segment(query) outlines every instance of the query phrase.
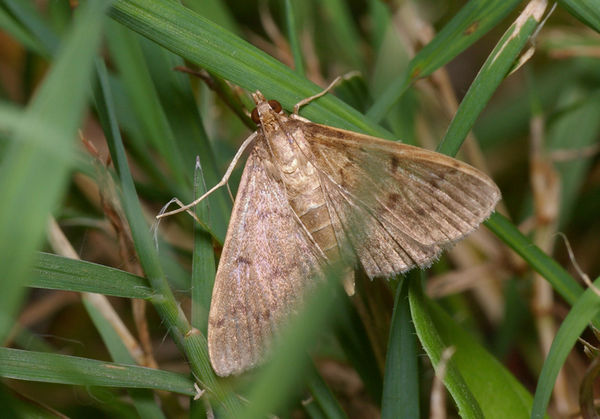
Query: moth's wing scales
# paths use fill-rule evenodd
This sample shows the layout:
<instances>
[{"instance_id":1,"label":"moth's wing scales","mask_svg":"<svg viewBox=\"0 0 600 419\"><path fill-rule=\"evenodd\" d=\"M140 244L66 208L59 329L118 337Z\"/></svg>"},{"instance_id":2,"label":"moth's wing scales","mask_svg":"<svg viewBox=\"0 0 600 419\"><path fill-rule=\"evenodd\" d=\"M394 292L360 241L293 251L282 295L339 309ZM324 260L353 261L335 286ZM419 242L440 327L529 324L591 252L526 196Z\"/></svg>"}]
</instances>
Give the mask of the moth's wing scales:
<instances>
[{"instance_id":1,"label":"moth's wing scales","mask_svg":"<svg viewBox=\"0 0 600 419\"><path fill-rule=\"evenodd\" d=\"M477 169L450 157L416 147L299 120L294 120L294 124L300 124L313 156L313 163L321 173L322 185L326 194L334 228L339 242L346 242L351 246L370 277L387 276L405 271L415 266L428 266L443 249L471 232L490 215L500 197L499 189L491 179Z\"/></svg>"},{"instance_id":2,"label":"moth's wing scales","mask_svg":"<svg viewBox=\"0 0 600 419\"><path fill-rule=\"evenodd\" d=\"M312 278L320 273L321 257L316 246L302 227L288 203L283 185L271 175L263 138L259 137L248 159L241 179L215 281L209 317L208 334L208 343L211 362L217 374L223 376L240 373L260 363L271 345L272 338L281 322L298 306Z\"/></svg>"}]
</instances>

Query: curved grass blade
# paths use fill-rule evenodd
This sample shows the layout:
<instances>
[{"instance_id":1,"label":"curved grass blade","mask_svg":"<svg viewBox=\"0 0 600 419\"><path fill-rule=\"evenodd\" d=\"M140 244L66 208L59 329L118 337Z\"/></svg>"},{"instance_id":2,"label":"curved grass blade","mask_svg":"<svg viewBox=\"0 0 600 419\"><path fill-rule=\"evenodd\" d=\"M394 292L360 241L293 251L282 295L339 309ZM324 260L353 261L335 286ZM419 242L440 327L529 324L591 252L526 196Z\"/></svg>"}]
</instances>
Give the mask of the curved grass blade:
<instances>
[{"instance_id":1,"label":"curved grass blade","mask_svg":"<svg viewBox=\"0 0 600 419\"><path fill-rule=\"evenodd\" d=\"M155 389L174 392L190 396L196 394L192 381L183 375L165 371L125 364L113 363L71 356L37 352L6 348L0 348L0 376L20 380L79 385L88 385L118 387Z\"/></svg>"},{"instance_id":2,"label":"curved grass blade","mask_svg":"<svg viewBox=\"0 0 600 419\"><path fill-rule=\"evenodd\" d=\"M493 212L489 219L484 222L487 227L517 253L527 261L530 266L551 283L553 287L569 304L573 305L579 297L583 291L581 287L569 273L553 259L547 255L534 244L517 229L510 221L500 214ZM593 321L596 327L600 327L600 318Z\"/></svg>"},{"instance_id":3,"label":"curved grass blade","mask_svg":"<svg viewBox=\"0 0 600 419\"><path fill-rule=\"evenodd\" d=\"M457 349L447 365L445 384L457 404L462 417L504 418L511 417L527 417L532 404L532 396L503 365L478 343L435 303L424 296L417 281L411 283L409 294L415 327L426 351L435 365L438 361L442 351L449 345Z\"/></svg>"},{"instance_id":4,"label":"curved grass blade","mask_svg":"<svg viewBox=\"0 0 600 419\"><path fill-rule=\"evenodd\" d=\"M433 365L437 371L442 353L446 347L457 343L450 341L445 341L438 329L440 325L436 323L430 310L430 306L426 302L420 281L410 281L408 294L412 319L418 336L421 343ZM472 392L475 390L468 385L461 371L465 372L457 365L455 360L451 359L446 366L446 373L443 382L457 405L460 417L481 418L485 417L482 408Z\"/></svg>"},{"instance_id":5,"label":"curved grass blade","mask_svg":"<svg viewBox=\"0 0 600 419\"><path fill-rule=\"evenodd\" d=\"M381 408L382 412L382 418L420 418L419 395L419 385L418 362L416 344L416 336L413 323L410 314L410 307L408 297L408 281L419 281L418 275L412 273L409 278L400 281L397 286L387 351Z\"/></svg>"},{"instance_id":6,"label":"curved grass blade","mask_svg":"<svg viewBox=\"0 0 600 419\"><path fill-rule=\"evenodd\" d=\"M481 68L462 101L444 137L435 151L452 156L456 154L480 113L511 69L517 60L519 55L529 38L533 34L542 18L547 5L547 0L532 0L521 14L504 34Z\"/></svg>"},{"instance_id":7,"label":"curved grass blade","mask_svg":"<svg viewBox=\"0 0 600 419\"><path fill-rule=\"evenodd\" d=\"M194 233L194 247L192 263L192 288L191 292L192 298L192 325L206 335L208 323L208 316L214 281L216 271L214 251L211 236L205 231L195 224ZM207 190L203 175L202 168L198 159L195 167L194 186L194 199L204 194ZM193 209L199 219L209 222L210 218L208 202L204 200Z\"/></svg>"},{"instance_id":8,"label":"curved grass blade","mask_svg":"<svg viewBox=\"0 0 600 419\"><path fill-rule=\"evenodd\" d=\"M146 279L130 273L106 266L84 261L72 259L46 253L38 253L38 258L34 266L32 277L28 280L27 285L31 287L94 293L131 298L149 299L154 293L147 283Z\"/></svg>"},{"instance_id":9,"label":"curved grass blade","mask_svg":"<svg viewBox=\"0 0 600 419\"><path fill-rule=\"evenodd\" d=\"M558 3L577 18L598 32L600 32L600 4L594 0L559 0Z\"/></svg>"},{"instance_id":10,"label":"curved grass blade","mask_svg":"<svg viewBox=\"0 0 600 419\"><path fill-rule=\"evenodd\" d=\"M194 375L217 400L232 414L238 412L239 402L222 388L210 366L206 338L201 333L192 329L179 305L175 299L161 268L151 237L148 226L145 221L137 195L120 134L115 114L105 66L102 62L97 62L97 70L99 85L95 93L98 112L111 151L111 155L121 181L123 208L129 223L140 262L149 281L155 293L151 301L166 325L174 340L185 352Z\"/></svg>"},{"instance_id":11,"label":"curved grass blade","mask_svg":"<svg viewBox=\"0 0 600 419\"><path fill-rule=\"evenodd\" d=\"M154 0L116 0L109 14L116 20L163 46L174 53L199 65L208 71L247 89L252 90L260 89L266 96L277 99L285 108L290 109L300 100L322 91L322 89L296 73L285 65L226 30L174 2L161 2ZM382 137L390 137L390 133L386 131L357 111L331 95L327 95L302 108L302 114L312 120L325 124L358 131Z\"/></svg>"},{"instance_id":12,"label":"curved grass blade","mask_svg":"<svg viewBox=\"0 0 600 419\"><path fill-rule=\"evenodd\" d=\"M492 28L519 4L520 0L471 0L453 17L435 37L432 41L416 54L403 74L393 82L385 92L370 109L366 115L375 121L381 121L388 111L400 98L405 91L412 83L420 78L426 77L453 59L480 38Z\"/></svg>"},{"instance_id":13,"label":"curved grass blade","mask_svg":"<svg viewBox=\"0 0 600 419\"><path fill-rule=\"evenodd\" d=\"M569 353L572 349L581 333L585 330L590 321L595 318L600 310L600 298L593 289L588 288L577 300L574 304L557 332L539 377L532 408L531 414L531 418L543 418L545 414L557 376ZM595 287L600 287L600 277L593 282Z\"/></svg>"},{"instance_id":14,"label":"curved grass blade","mask_svg":"<svg viewBox=\"0 0 600 419\"><path fill-rule=\"evenodd\" d=\"M4 338L13 325L13 317L20 304L23 293L22 286L30 274L36 248L40 245L45 231L48 214L55 208L64 190L71 165L72 145L86 102L93 60L100 42L104 11L109 2L95 1L87 3L81 7L69 34L66 38L49 73L24 115L18 128L14 131L11 142L5 147L0 168L0 187L3 197L0 207L0 254L12 256L4 258L1 269L4 280L0 285L0 338ZM47 131L42 129L51 125L54 129ZM23 224L16 220L27 220Z\"/></svg>"}]
</instances>

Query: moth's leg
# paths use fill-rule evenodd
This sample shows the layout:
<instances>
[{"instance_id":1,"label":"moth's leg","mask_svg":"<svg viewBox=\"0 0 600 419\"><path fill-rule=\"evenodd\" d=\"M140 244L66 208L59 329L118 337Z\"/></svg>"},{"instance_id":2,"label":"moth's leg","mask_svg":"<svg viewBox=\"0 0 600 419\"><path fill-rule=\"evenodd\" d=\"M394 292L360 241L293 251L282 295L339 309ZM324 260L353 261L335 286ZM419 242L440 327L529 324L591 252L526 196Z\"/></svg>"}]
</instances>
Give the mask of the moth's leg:
<instances>
[{"instance_id":1,"label":"moth's leg","mask_svg":"<svg viewBox=\"0 0 600 419\"><path fill-rule=\"evenodd\" d=\"M243 152L253 143L259 132L254 132L251 136L246 139L240 147L237 152L220 182L200 197L186 205L181 204L179 209L159 214L155 217L158 219L186 211L193 207L199 203L219 188L226 185ZM174 202L180 204L180 201L175 198L170 201L169 204Z\"/></svg>"},{"instance_id":2,"label":"moth's leg","mask_svg":"<svg viewBox=\"0 0 600 419\"><path fill-rule=\"evenodd\" d=\"M168 203L163 206L156 217L158 219L162 218L165 214L169 214L170 213L166 213L166 209L172 204L177 204L180 208L180 209L185 207L186 205L177 198L172 198ZM198 223L202 224L202 223L199 219L194 212L189 209L185 209L185 213L186 212L195 219ZM176 210L177 213L180 210Z\"/></svg>"},{"instance_id":3,"label":"moth's leg","mask_svg":"<svg viewBox=\"0 0 600 419\"><path fill-rule=\"evenodd\" d=\"M226 184L228 193L230 198L233 204L234 202L235 201L231 190L230 187L229 183Z\"/></svg>"},{"instance_id":4,"label":"moth's leg","mask_svg":"<svg viewBox=\"0 0 600 419\"><path fill-rule=\"evenodd\" d=\"M353 71L344 75L338 76L321 92L309 97L302 100L295 105L293 109L293 114L298 114L301 107L322 96L323 96L329 92L337 85L343 80L347 80L361 73L357 71Z\"/></svg>"}]
</instances>

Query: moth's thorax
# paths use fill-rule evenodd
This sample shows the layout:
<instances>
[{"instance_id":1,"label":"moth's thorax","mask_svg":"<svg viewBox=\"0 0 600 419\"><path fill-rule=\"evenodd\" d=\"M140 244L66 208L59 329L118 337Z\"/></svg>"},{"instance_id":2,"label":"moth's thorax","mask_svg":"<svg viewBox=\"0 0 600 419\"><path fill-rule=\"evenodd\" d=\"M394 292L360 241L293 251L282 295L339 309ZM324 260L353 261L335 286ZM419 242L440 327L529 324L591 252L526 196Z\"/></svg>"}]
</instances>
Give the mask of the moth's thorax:
<instances>
[{"instance_id":1,"label":"moth's thorax","mask_svg":"<svg viewBox=\"0 0 600 419\"><path fill-rule=\"evenodd\" d=\"M260 120L260 127L269 152L273 167L276 172L272 174L282 179L290 196L296 196L311 188L311 185L319 183L318 174L315 168L310 162L310 151L301 128L285 114L275 112L266 101L258 101L257 108Z\"/></svg>"}]
</instances>

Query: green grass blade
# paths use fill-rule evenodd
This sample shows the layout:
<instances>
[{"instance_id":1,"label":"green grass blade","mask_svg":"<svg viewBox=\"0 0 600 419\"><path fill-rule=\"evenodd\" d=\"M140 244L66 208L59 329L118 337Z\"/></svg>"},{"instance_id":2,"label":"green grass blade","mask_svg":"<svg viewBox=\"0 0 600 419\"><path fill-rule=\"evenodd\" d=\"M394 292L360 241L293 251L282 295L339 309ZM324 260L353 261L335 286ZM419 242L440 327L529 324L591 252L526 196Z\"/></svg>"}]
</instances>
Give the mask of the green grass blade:
<instances>
[{"instance_id":1,"label":"green grass blade","mask_svg":"<svg viewBox=\"0 0 600 419\"><path fill-rule=\"evenodd\" d=\"M307 380L307 386L312 396L320 408L327 418L336 419L342 419L347 417L347 416L326 383L320 375L318 370L311 361L309 364L309 370Z\"/></svg>"},{"instance_id":2,"label":"green grass blade","mask_svg":"<svg viewBox=\"0 0 600 419\"><path fill-rule=\"evenodd\" d=\"M444 137L438 146L436 151L452 156L456 154L477 118L495 91L514 65L524 46L538 26L546 7L546 1L532 1L504 34L480 70L463 99Z\"/></svg>"},{"instance_id":3,"label":"green grass blade","mask_svg":"<svg viewBox=\"0 0 600 419\"><path fill-rule=\"evenodd\" d=\"M194 249L192 263L192 325L203 332L206 336L208 323L208 316L214 281L216 271L214 251L211 236L205 231L195 224L194 235ZM207 190L202 171L202 167L198 159L195 170L194 183L194 199L204 194ZM208 202L206 200L195 206L194 210L195 214L202 220L210 221Z\"/></svg>"},{"instance_id":4,"label":"green grass blade","mask_svg":"<svg viewBox=\"0 0 600 419\"><path fill-rule=\"evenodd\" d=\"M239 401L226 393L217 380L210 366L206 341L203 335L193 331L183 312L175 299L163 273L150 234L148 226L145 221L137 195L118 127L105 67L100 61L97 66L99 85L96 91L96 98L98 113L105 132L113 160L121 181L123 206L132 234L140 262L151 285L156 294L151 300L172 336L174 340L185 352L195 377L200 380L207 390L233 414L238 411Z\"/></svg>"},{"instance_id":5,"label":"green grass blade","mask_svg":"<svg viewBox=\"0 0 600 419\"><path fill-rule=\"evenodd\" d=\"M20 126L14 131L11 142L5 147L0 168L0 187L3 197L0 207L0 254L11 255L2 262L2 274L4 279L0 285L0 338L4 338L14 324L13 317L21 302L24 284L30 273L36 250L43 239L48 215L56 206L64 190L71 163L72 147L86 101L93 60L99 45L106 2L96 1L87 3L81 7L72 28L43 84L23 116ZM27 220L23 224L16 220Z\"/></svg>"},{"instance_id":6,"label":"green grass blade","mask_svg":"<svg viewBox=\"0 0 600 419\"><path fill-rule=\"evenodd\" d=\"M573 305L567 316L562 323L555 337L539 377L530 418L543 418L547 408L557 376L568 355L577 341L578 338L588 325L590 321L595 318L600 310L600 297L595 293L593 289L588 288ZM597 289L600 285L600 277L593 282Z\"/></svg>"},{"instance_id":7,"label":"green grass blade","mask_svg":"<svg viewBox=\"0 0 600 419\"><path fill-rule=\"evenodd\" d=\"M191 174L196 163L196 156L200 158L205 179L208 186L216 184L221 178L223 174L215 147L208 137L198 111L198 105L194 96L190 76L174 70L175 67L184 66L185 62L179 57L156 44L138 36L152 80L174 136L174 140L161 135L158 140L167 143L162 148L177 147L178 153L183 158L183 165L169 171L182 171L186 184L175 184L169 177L170 193L187 202L191 197ZM229 215L231 211L231 199L223 187L205 199L211 209L210 225L210 232L222 244L225 234Z\"/></svg>"},{"instance_id":8,"label":"green grass blade","mask_svg":"<svg viewBox=\"0 0 600 419\"><path fill-rule=\"evenodd\" d=\"M478 119L473 129L482 148L498 148L529 134L530 124L533 109L531 101L532 90L540 107L550 112L554 112L557 102L566 90L571 90L575 87L585 85L587 80L596 78L600 73L600 64L598 60L579 59L554 62L547 67L536 68L534 73L535 79L532 83L533 89L523 88L496 99L490 104ZM565 83L558 84L555 80L564 78Z\"/></svg>"},{"instance_id":9,"label":"green grass blade","mask_svg":"<svg viewBox=\"0 0 600 419\"><path fill-rule=\"evenodd\" d=\"M46 23L32 2L25 2L17 0L3 0L4 7L9 10L11 14L17 18L23 27L27 28L28 32L35 38L35 42L41 45L45 52L54 55L59 45L59 40L57 36L53 31Z\"/></svg>"},{"instance_id":10,"label":"green grass blade","mask_svg":"<svg viewBox=\"0 0 600 419\"><path fill-rule=\"evenodd\" d=\"M364 384L367 391L373 400L381 400L382 394L382 385L383 379L372 347L368 344L369 338L363 322L352 303L350 299L343 291L339 291L336 298L340 300L340 303L337 314L336 330L336 336L342 347L346 357L350 363L356 370L360 376Z\"/></svg>"},{"instance_id":11,"label":"green grass blade","mask_svg":"<svg viewBox=\"0 0 600 419\"><path fill-rule=\"evenodd\" d=\"M38 253L38 257L34 267L32 277L28 280L27 285L32 287L83 292L89 292L122 297L148 299L153 295L153 291L148 285L146 279L127 272L106 266L84 261L72 259L45 253Z\"/></svg>"},{"instance_id":12,"label":"green grass blade","mask_svg":"<svg viewBox=\"0 0 600 419\"><path fill-rule=\"evenodd\" d=\"M526 417L532 406L532 397L528 390L492 355L468 333L437 304L433 300L426 299L427 308L443 342L456 348L452 360L462 375L466 384L479 404L486 418L511 418Z\"/></svg>"},{"instance_id":13,"label":"green grass blade","mask_svg":"<svg viewBox=\"0 0 600 419\"><path fill-rule=\"evenodd\" d=\"M556 150L570 150L585 149L597 143L600 136L600 118L595 117L600 114L600 91L591 92L583 91L579 86L572 89L564 88L564 95L570 99L565 105L565 110L552 120L547 131L547 147L550 152ZM560 214L559 229L565 228L568 222L573 219L573 213L576 207L576 199L582 188L593 159L592 155L586 156L582 156L568 161L558 162L554 164L557 171L560 176L561 193L560 200ZM571 135L577 131L577 135Z\"/></svg>"},{"instance_id":14,"label":"green grass blade","mask_svg":"<svg viewBox=\"0 0 600 419\"><path fill-rule=\"evenodd\" d=\"M48 54L44 47L24 28L20 24L16 19L11 16L2 8L0 8L0 27L4 31L8 33L32 52L36 53L42 56L46 56Z\"/></svg>"},{"instance_id":15,"label":"green grass blade","mask_svg":"<svg viewBox=\"0 0 600 419\"><path fill-rule=\"evenodd\" d=\"M294 68L295 72L302 76L304 75L304 62L296 21L292 0L285 0L285 10L286 28L294 63Z\"/></svg>"},{"instance_id":16,"label":"green grass blade","mask_svg":"<svg viewBox=\"0 0 600 419\"><path fill-rule=\"evenodd\" d=\"M384 118L388 111L400 98L404 92L412 83L420 78L426 77L453 59L480 38L492 28L521 2L518 0L471 0L453 17L435 37L432 41L425 46L411 61L404 74L394 80L385 92L379 97L377 101L370 109L366 115L377 122Z\"/></svg>"},{"instance_id":17,"label":"green grass blade","mask_svg":"<svg viewBox=\"0 0 600 419\"><path fill-rule=\"evenodd\" d=\"M242 32L239 28L237 23L231 12L228 8L228 4L220 0L186 0L182 2L185 6L215 23L225 28L231 32L240 34Z\"/></svg>"},{"instance_id":18,"label":"green grass blade","mask_svg":"<svg viewBox=\"0 0 600 419\"><path fill-rule=\"evenodd\" d=\"M0 376L13 379L66 384L155 389L167 391L193 396L196 392L190 379L180 374L132 365L106 362L78 357L5 348L0 348Z\"/></svg>"},{"instance_id":19,"label":"green grass blade","mask_svg":"<svg viewBox=\"0 0 600 419\"><path fill-rule=\"evenodd\" d=\"M137 253L145 273L161 304L158 310L165 317L169 327L172 327L180 333L188 329L185 318L178 308L172 293L162 271L152 240L149 227L144 218L140 203L137 196L132 176L130 172L120 135L108 84L107 76L104 64L98 61L97 68L99 84L96 90L96 104L101 122L104 128L114 164L120 179L122 191L123 208L130 226Z\"/></svg>"},{"instance_id":20,"label":"green grass blade","mask_svg":"<svg viewBox=\"0 0 600 419\"><path fill-rule=\"evenodd\" d=\"M364 72L364 60L360 57L361 45L360 36L350 13L349 6L346 1L338 0L321 0L316 3L321 10L323 17L323 23L327 28L327 34L337 48L334 52L354 70Z\"/></svg>"},{"instance_id":21,"label":"green grass blade","mask_svg":"<svg viewBox=\"0 0 600 419\"><path fill-rule=\"evenodd\" d=\"M423 345L434 365L438 364L442 351L449 346L453 346L456 350L448 364L444 383L457 404L461 417L484 417L488 418L527 417L532 404L532 396L504 366L478 343L435 303L424 296L417 281L412 281L409 293L411 309L416 330Z\"/></svg>"},{"instance_id":22,"label":"green grass blade","mask_svg":"<svg viewBox=\"0 0 600 419\"><path fill-rule=\"evenodd\" d=\"M0 387L0 404L3 408L3 413L6 417L24 419L28 418L45 419L56 419L56 413L43 408L42 406L34 404L30 399L23 398L22 394L15 394L14 391L3 384Z\"/></svg>"},{"instance_id":23,"label":"green grass blade","mask_svg":"<svg viewBox=\"0 0 600 419\"><path fill-rule=\"evenodd\" d=\"M224 29L173 2L159 2L155 0L116 0L110 14L116 20L156 42L173 52L199 65L212 73L250 90L260 89L268 98L275 98L287 109L291 109L298 101L321 91L322 89L294 72L283 64ZM302 114L312 120L329 125L360 131L384 137L390 134L357 111L331 95L327 95L302 108Z\"/></svg>"},{"instance_id":24,"label":"green grass blade","mask_svg":"<svg viewBox=\"0 0 600 419\"><path fill-rule=\"evenodd\" d=\"M95 305L92 299L86 294L82 299L82 301L95 326L107 348L113 360L121 364L134 365L135 361L124 343L122 338L105 316ZM139 415L143 418L165 418L154 397L154 393L148 389L130 388L128 392Z\"/></svg>"},{"instance_id":25,"label":"green grass blade","mask_svg":"<svg viewBox=\"0 0 600 419\"><path fill-rule=\"evenodd\" d=\"M600 31L600 4L595 0L559 0L558 3L577 18L599 33Z\"/></svg>"},{"instance_id":26,"label":"green grass blade","mask_svg":"<svg viewBox=\"0 0 600 419\"><path fill-rule=\"evenodd\" d=\"M324 281L320 281L307 298L304 307L297 315L292 317L286 328L277 339L270 361L264 368L254 382L248 398L249 403L244 412L244 417L252 418L263 417L270 412L276 411L303 382L298 378L304 376L305 366L309 361L306 355L306 350L322 331L328 327L328 319L334 312L340 301L332 300L335 285L339 284L339 277L333 274Z\"/></svg>"},{"instance_id":27,"label":"green grass blade","mask_svg":"<svg viewBox=\"0 0 600 419\"><path fill-rule=\"evenodd\" d=\"M529 265L543 277L550 282L556 291L570 304L574 304L583 291L581 287L572 276L553 259L547 255L519 231L510 221L500 214L495 212L485 222L486 226L498 237L502 240L517 253L527 261Z\"/></svg>"},{"instance_id":28,"label":"green grass blade","mask_svg":"<svg viewBox=\"0 0 600 419\"><path fill-rule=\"evenodd\" d=\"M436 323L424 296L420 281L409 281L409 290L408 294L409 298L411 315L418 337L434 367L437 371L441 359L442 351L457 342L445 341L438 329L440 325ZM461 417L478 418L483 418L484 416L482 409L473 393L474 389L468 386L462 373L464 371L457 365L455 360L451 359L446 366L446 373L443 381L458 407L458 411Z\"/></svg>"},{"instance_id":29,"label":"green grass blade","mask_svg":"<svg viewBox=\"0 0 600 419\"><path fill-rule=\"evenodd\" d=\"M184 165L184 160L178 152L175 139L164 109L162 107L138 41L138 36L120 25L112 22L108 25L107 36L107 44L125 90L141 128L142 134L146 141L155 147L170 169L169 175L173 177L175 184L184 185L189 185L189 179L186 179L185 171L190 169Z\"/></svg>"},{"instance_id":30,"label":"green grass blade","mask_svg":"<svg viewBox=\"0 0 600 419\"><path fill-rule=\"evenodd\" d=\"M411 275L405 280L401 280L397 286L387 351L381 408L382 418L420 418L419 395L419 379L416 337L413 323L410 314L410 307L408 297L408 281L419 281L418 275Z\"/></svg>"}]
</instances>

